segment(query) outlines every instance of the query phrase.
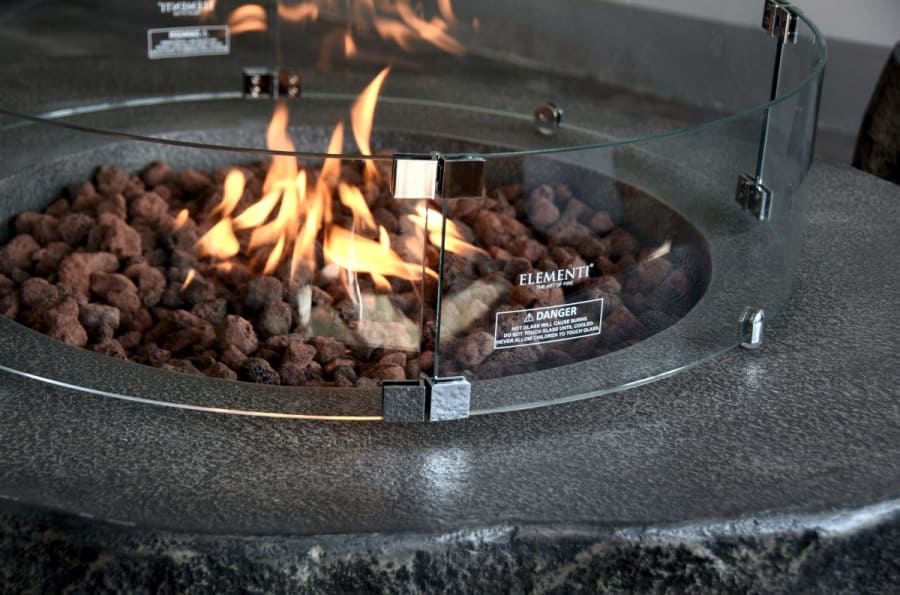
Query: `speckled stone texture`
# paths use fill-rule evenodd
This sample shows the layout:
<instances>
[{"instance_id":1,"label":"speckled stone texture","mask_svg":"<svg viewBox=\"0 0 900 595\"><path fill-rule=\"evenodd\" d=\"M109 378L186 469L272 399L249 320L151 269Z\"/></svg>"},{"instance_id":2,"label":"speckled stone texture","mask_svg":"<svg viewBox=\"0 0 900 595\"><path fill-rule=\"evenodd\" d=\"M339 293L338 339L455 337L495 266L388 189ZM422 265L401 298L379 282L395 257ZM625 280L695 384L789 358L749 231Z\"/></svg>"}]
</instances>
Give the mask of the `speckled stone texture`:
<instances>
[{"instance_id":1,"label":"speckled stone texture","mask_svg":"<svg viewBox=\"0 0 900 595\"><path fill-rule=\"evenodd\" d=\"M245 418L154 407L102 398L3 374L0 397L0 582L8 592L54 590L68 584L77 592L197 590L314 591L590 591L606 586L623 591L712 590L889 592L898 582L898 500L900 496L900 352L895 345L900 334L900 234L900 188L849 168L817 163L809 176L814 199L797 285L789 305L767 328L767 345L759 352L738 351L659 382L606 397L553 407L438 424L354 424Z\"/></svg>"},{"instance_id":2,"label":"speckled stone texture","mask_svg":"<svg viewBox=\"0 0 900 595\"><path fill-rule=\"evenodd\" d=\"M50 513L27 516L26 522L14 520L8 513L0 515L0 553L17 555L17 563L0 568L0 593L18 593L21 586L39 584L44 591L157 593L162 592L427 593L584 592L769 592L820 593L824 591L887 592L900 581L900 508L866 513L880 522L859 528L845 515L802 519L788 518L745 524L614 529L607 527L564 526L548 528L502 526L435 535L410 534L303 538L217 537L128 531L69 519Z\"/></svg>"}]
</instances>

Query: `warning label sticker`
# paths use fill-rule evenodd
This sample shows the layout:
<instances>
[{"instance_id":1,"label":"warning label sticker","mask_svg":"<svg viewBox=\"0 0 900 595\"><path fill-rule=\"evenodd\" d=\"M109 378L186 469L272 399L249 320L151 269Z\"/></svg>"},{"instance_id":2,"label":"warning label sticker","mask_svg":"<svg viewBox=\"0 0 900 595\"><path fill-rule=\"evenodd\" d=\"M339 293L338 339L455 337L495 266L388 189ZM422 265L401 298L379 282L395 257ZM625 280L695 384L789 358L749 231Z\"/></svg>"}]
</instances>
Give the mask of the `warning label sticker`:
<instances>
[{"instance_id":1,"label":"warning label sticker","mask_svg":"<svg viewBox=\"0 0 900 595\"><path fill-rule=\"evenodd\" d=\"M603 304L603 298L556 306L511 311L496 312L495 337L495 349L504 349L577 339L601 334Z\"/></svg>"},{"instance_id":2,"label":"warning label sticker","mask_svg":"<svg viewBox=\"0 0 900 595\"><path fill-rule=\"evenodd\" d=\"M213 55L226 55L230 53L230 34L229 27L225 25L207 25L199 26L149 29L147 33L148 45L148 57L151 59L178 58Z\"/></svg>"}]
</instances>

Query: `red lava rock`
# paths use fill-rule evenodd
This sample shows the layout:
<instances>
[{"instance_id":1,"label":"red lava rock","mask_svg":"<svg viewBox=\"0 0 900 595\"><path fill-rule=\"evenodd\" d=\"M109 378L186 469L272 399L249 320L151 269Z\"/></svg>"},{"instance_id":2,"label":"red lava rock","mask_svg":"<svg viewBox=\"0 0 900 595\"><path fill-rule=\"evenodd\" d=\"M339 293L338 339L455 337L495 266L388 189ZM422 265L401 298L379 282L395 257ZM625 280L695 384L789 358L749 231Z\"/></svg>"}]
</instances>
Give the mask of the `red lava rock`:
<instances>
[{"instance_id":1,"label":"red lava rock","mask_svg":"<svg viewBox=\"0 0 900 595\"><path fill-rule=\"evenodd\" d=\"M284 350L283 360L284 364L292 364L305 369L314 359L316 355L316 349L311 345L301 342L294 341L288 344Z\"/></svg>"},{"instance_id":2,"label":"red lava rock","mask_svg":"<svg viewBox=\"0 0 900 595\"><path fill-rule=\"evenodd\" d=\"M279 375L265 359L254 357L248 358L240 369L239 376L241 380L263 384L278 385L282 383Z\"/></svg>"},{"instance_id":3,"label":"red lava rock","mask_svg":"<svg viewBox=\"0 0 900 595\"><path fill-rule=\"evenodd\" d=\"M624 307L619 307L611 312L609 316L604 319L603 328L603 332L600 337L602 341L608 345L613 345L630 340L638 340L643 339L646 335L646 329L628 308Z\"/></svg>"},{"instance_id":4,"label":"red lava rock","mask_svg":"<svg viewBox=\"0 0 900 595\"><path fill-rule=\"evenodd\" d=\"M163 198L152 192L147 192L134 199L128 206L128 215L131 221L141 221L149 223L161 228L167 227L171 220L168 210L168 204Z\"/></svg>"},{"instance_id":5,"label":"red lava rock","mask_svg":"<svg viewBox=\"0 0 900 595\"><path fill-rule=\"evenodd\" d=\"M0 315L14 320L19 314L20 309L19 296L18 292L14 288L0 290Z\"/></svg>"},{"instance_id":6,"label":"red lava rock","mask_svg":"<svg viewBox=\"0 0 900 595\"><path fill-rule=\"evenodd\" d=\"M641 292L648 293L652 291L657 287L661 285L672 269L671 262L665 258L661 257L648 260L639 263L635 271L636 275L634 290Z\"/></svg>"},{"instance_id":7,"label":"red lava rock","mask_svg":"<svg viewBox=\"0 0 900 595\"><path fill-rule=\"evenodd\" d=\"M321 273L322 247L317 245L318 275L304 271L292 281L285 265L270 277L258 277L255 269L267 255L258 253L253 264L246 259L247 232L238 233L244 252L225 270L197 257L193 244L211 223L206 214L221 198L227 166L212 175L190 170L177 173L160 161L133 177L113 167L98 168L94 183L69 186L68 193L41 213L22 213L16 220L17 239L0 250L0 312L78 345L86 334L93 350L188 373L296 385L377 386L380 381L413 377L434 367L434 311L421 301L433 298L436 283L429 278L418 293L405 281L391 280L390 317L356 319L356 307L349 307L343 320L333 318L336 304L352 305L341 279ZM445 290L468 293L466 299L445 303L445 316L465 322L465 336L453 339L442 373L467 370L477 379L571 363L573 353L595 356L625 346L672 324L691 306L692 293L681 263L646 261L651 249L617 224L611 212L593 210L563 184L539 185L524 197L521 183L492 189L484 199L456 201L446 207L466 240L482 246L488 252L465 258L453 255L445 259ZM604 298L604 335L544 348L493 351L493 314L500 310L551 305L600 297ZM420 258L422 250L411 250L402 235L416 232L408 205L391 198L384 182L364 184L364 197L400 256ZM519 286L521 274L592 265L591 276L566 289ZM311 339L289 332L300 323L295 302L298 289L310 288L313 320L304 327L327 335ZM265 165L242 166L248 182L238 211L260 196ZM351 346L329 337L330 330L348 326L367 344ZM421 340L393 317L399 314L426 321ZM192 215L178 230L172 229L172 215L183 208ZM438 253L434 246L425 245L425 264L436 270ZM343 165L348 178L362 180L359 166ZM189 269L197 270L195 280L183 291L181 286ZM335 214L338 224L349 216L341 207ZM423 352L409 356L421 344ZM530 218L535 227L521 224Z\"/></svg>"},{"instance_id":8,"label":"red lava rock","mask_svg":"<svg viewBox=\"0 0 900 595\"><path fill-rule=\"evenodd\" d=\"M406 377L406 372L404 367L396 364L390 363L383 364L379 363L365 371L365 376L374 379L392 381L404 380Z\"/></svg>"},{"instance_id":9,"label":"red lava rock","mask_svg":"<svg viewBox=\"0 0 900 595\"><path fill-rule=\"evenodd\" d=\"M234 315L227 315L224 320L216 329L217 338L220 348L234 347L242 353L248 355L256 351L259 345L259 341L251 323L244 318ZM236 367L230 365L229 362L224 362L231 367Z\"/></svg>"},{"instance_id":10,"label":"red lava rock","mask_svg":"<svg viewBox=\"0 0 900 595\"><path fill-rule=\"evenodd\" d=\"M188 286L182 292L183 298L188 304L193 305L210 302L216 299L216 290L214 285L200 274L197 274Z\"/></svg>"},{"instance_id":11,"label":"red lava rock","mask_svg":"<svg viewBox=\"0 0 900 595\"><path fill-rule=\"evenodd\" d=\"M221 362L214 361L211 365L203 370L205 375L215 378L219 378L231 380L238 380L238 374L233 370Z\"/></svg>"},{"instance_id":12,"label":"red lava rock","mask_svg":"<svg viewBox=\"0 0 900 595\"><path fill-rule=\"evenodd\" d=\"M33 265L35 273L39 275L48 276L56 273L63 259L72 252L71 246L64 242L59 241L49 243L46 247L39 249L35 254L33 258Z\"/></svg>"},{"instance_id":13,"label":"red lava rock","mask_svg":"<svg viewBox=\"0 0 900 595\"><path fill-rule=\"evenodd\" d=\"M166 163L157 161L151 164L140 173L141 178L147 187L155 187L169 182L173 176L173 172L170 166Z\"/></svg>"},{"instance_id":14,"label":"red lava rock","mask_svg":"<svg viewBox=\"0 0 900 595\"><path fill-rule=\"evenodd\" d=\"M615 225L609 213L605 211L598 211L591 218L588 225L589 225L590 229L599 235L605 235L614 229Z\"/></svg>"},{"instance_id":15,"label":"red lava rock","mask_svg":"<svg viewBox=\"0 0 900 595\"><path fill-rule=\"evenodd\" d=\"M190 360L174 358L158 367L166 370L200 376L203 375Z\"/></svg>"},{"instance_id":16,"label":"red lava rock","mask_svg":"<svg viewBox=\"0 0 900 595\"><path fill-rule=\"evenodd\" d=\"M95 173L96 188L99 193L107 197L112 197L123 192L129 181L129 175L117 167L111 166L100 166Z\"/></svg>"},{"instance_id":17,"label":"red lava rock","mask_svg":"<svg viewBox=\"0 0 900 595\"><path fill-rule=\"evenodd\" d=\"M461 340L455 352L456 358L463 367L470 368L479 365L494 351L494 337L490 334L484 331L478 331L469 335Z\"/></svg>"},{"instance_id":18,"label":"red lava rock","mask_svg":"<svg viewBox=\"0 0 900 595\"><path fill-rule=\"evenodd\" d=\"M127 312L131 312L140 309L141 303L137 288L132 281L122 274L97 272L92 274L90 278L90 290L109 304Z\"/></svg>"},{"instance_id":19,"label":"red lava rock","mask_svg":"<svg viewBox=\"0 0 900 595\"><path fill-rule=\"evenodd\" d=\"M236 347L231 344L222 350L220 346L220 358L223 364L234 370L240 369L247 360L247 355L242 352Z\"/></svg>"},{"instance_id":20,"label":"red lava rock","mask_svg":"<svg viewBox=\"0 0 900 595\"><path fill-rule=\"evenodd\" d=\"M100 201L96 206L96 212L98 217L104 214L111 214L123 220L127 217L127 203L125 197L121 194L116 194L116 195Z\"/></svg>"},{"instance_id":21,"label":"red lava rock","mask_svg":"<svg viewBox=\"0 0 900 595\"><path fill-rule=\"evenodd\" d=\"M167 286L166 279L162 271L145 263L140 263L129 266L123 273L137 285L141 300L142 305L147 308L151 308L158 305Z\"/></svg>"},{"instance_id":22,"label":"red lava rock","mask_svg":"<svg viewBox=\"0 0 900 595\"><path fill-rule=\"evenodd\" d=\"M142 360L151 365L159 367L171 359L171 353L167 350L161 348L154 343L149 343L141 347L139 351L139 355Z\"/></svg>"},{"instance_id":23,"label":"red lava rock","mask_svg":"<svg viewBox=\"0 0 900 595\"><path fill-rule=\"evenodd\" d=\"M127 350L134 350L141 342L143 337L143 333L139 331L130 331L121 335L118 339L122 346Z\"/></svg>"},{"instance_id":24,"label":"red lava rock","mask_svg":"<svg viewBox=\"0 0 900 595\"><path fill-rule=\"evenodd\" d=\"M177 310L171 318L170 323L175 330L162 339L161 346L175 354L190 351L195 353L204 351L217 341L216 329L210 323L184 310Z\"/></svg>"},{"instance_id":25,"label":"red lava rock","mask_svg":"<svg viewBox=\"0 0 900 595\"><path fill-rule=\"evenodd\" d=\"M15 220L15 231L19 234L28 234L41 244L45 245L49 243L60 239L59 226L59 220L54 216L32 212L24 212L17 216Z\"/></svg>"},{"instance_id":26,"label":"red lava rock","mask_svg":"<svg viewBox=\"0 0 900 595\"><path fill-rule=\"evenodd\" d=\"M509 251L515 256L523 258L531 262L535 262L548 255L548 249L544 244L532 238L517 238L510 243L509 247Z\"/></svg>"},{"instance_id":27,"label":"red lava rock","mask_svg":"<svg viewBox=\"0 0 900 595\"><path fill-rule=\"evenodd\" d=\"M40 246L31 235L24 234L15 236L12 240L0 249L0 273L10 275L15 269L26 270L30 268L33 256L40 248Z\"/></svg>"},{"instance_id":28,"label":"red lava rock","mask_svg":"<svg viewBox=\"0 0 900 595\"><path fill-rule=\"evenodd\" d=\"M72 208L70 202L64 198L60 198L49 205L45 210L45 214L53 216L59 219L70 212L71 208Z\"/></svg>"},{"instance_id":29,"label":"red lava rock","mask_svg":"<svg viewBox=\"0 0 900 595\"><path fill-rule=\"evenodd\" d=\"M595 263L601 274L605 276L614 276L620 273L620 268L617 263L615 263L605 256L599 256L594 259Z\"/></svg>"},{"instance_id":30,"label":"red lava rock","mask_svg":"<svg viewBox=\"0 0 900 595\"><path fill-rule=\"evenodd\" d=\"M285 362L277 369L283 385L298 386L305 385L314 375L310 369L305 366L301 366L293 363Z\"/></svg>"},{"instance_id":31,"label":"red lava rock","mask_svg":"<svg viewBox=\"0 0 900 595\"><path fill-rule=\"evenodd\" d=\"M630 255L635 255L640 247L640 243L633 235L621 228L616 228L606 236L610 240L611 254L615 256Z\"/></svg>"},{"instance_id":32,"label":"red lava rock","mask_svg":"<svg viewBox=\"0 0 900 595\"><path fill-rule=\"evenodd\" d=\"M90 249L110 252L123 259L141 256L142 249L141 238L139 233L131 227L122 219L110 213L104 213L98 217L97 224L89 233L88 245Z\"/></svg>"},{"instance_id":33,"label":"red lava rock","mask_svg":"<svg viewBox=\"0 0 900 595\"><path fill-rule=\"evenodd\" d=\"M246 293L244 297L244 304L249 308L256 310L262 309L265 305L281 301L283 296L284 288L282 283L277 277L264 276L251 279L247 285Z\"/></svg>"},{"instance_id":34,"label":"red lava rock","mask_svg":"<svg viewBox=\"0 0 900 595\"><path fill-rule=\"evenodd\" d=\"M515 286L511 291L509 297L510 303L525 308L530 308L539 301L539 291L533 287L529 286Z\"/></svg>"},{"instance_id":35,"label":"red lava rock","mask_svg":"<svg viewBox=\"0 0 900 595\"><path fill-rule=\"evenodd\" d=\"M120 312L117 308L101 304L88 303L80 305L79 320L91 337L100 341L111 338L119 327L120 323Z\"/></svg>"},{"instance_id":36,"label":"red lava rock","mask_svg":"<svg viewBox=\"0 0 900 595\"><path fill-rule=\"evenodd\" d=\"M378 364L383 365L391 364L398 365L402 367L405 367L407 363L407 354L403 352L398 351L385 354L382 358L379 359Z\"/></svg>"},{"instance_id":37,"label":"red lava rock","mask_svg":"<svg viewBox=\"0 0 900 595\"><path fill-rule=\"evenodd\" d=\"M72 246L78 246L85 240L95 223L95 219L87 214L75 212L65 214L59 219L58 230L61 239Z\"/></svg>"},{"instance_id":38,"label":"red lava rock","mask_svg":"<svg viewBox=\"0 0 900 595\"><path fill-rule=\"evenodd\" d=\"M74 346L83 347L87 345L88 339L87 333L78 320L79 307L74 298L69 297L64 299L56 305L44 311L43 322L46 334L54 338Z\"/></svg>"},{"instance_id":39,"label":"red lava rock","mask_svg":"<svg viewBox=\"0 0 900 595\"><path fill-rule=\"evenodd\" d=\"M334 368L331 372L333 376L335 383L338 387L353 387L357 382L358 376L354 368L350 365L342 365Z\"/></svg>"},{"instance_id":40,"label":"red lava rock","mask_svg":"<svg viewBox=\"0 0 900 595\"><path fill-rule=\"evenodd\" d=\"M142 195L146 191L146 187L140 177L131 175L122 193L127 200L132 200Z\"/></svg>"},{"instance_id":41,"label":"red lava rock","mask_svg":"<svg viewBox=\"0 0 900 595\"><path fill-rule=\"evenodd\" d=\"M175 183L185 194L197 194L208 189L212 186L212 179L205 173L192 169L189 169L178 172L175 176Z\"/></svg>"},{"instance_id":42,"label":"red lava rock","mask_svg":"<svg viewBox=\"0 0 900 595\"><path fill-rule=\"evenodd\" d=\"M219 298L211 301L195 305L191 310L192 313L216 326L222 322L227 314L227 301L223 298Z\"/></svg>"},{"instance_id":43,"label":"red lava rock","mask_svg":"<svg viewBox=\"0 0 900 595\"><path fill-rule=\"evenodd\" d=\"M128 359L124 346L117 340L113 338L107 338L91 346L91 350L98 353L118 359L124 360Z\"/></svg>"},{"instance_id":44,"label":"red lava rock","mask_svg":"<svg viewBox=\"0 0 900 595\"><path fill-rule=\"evenodd\" d=\"M121 328L130 331L136 331L143 333L154 327L155 321L151 314L145 308L130 312L126 311L120 313Z\"/></svg>"},{"instance_id":45,"label":"red lava rock","mask_svg":"<svg viewBox=\"0 0 900 595\"><path fill-rule=\"evenodd\" d=\"M27 280L21 285L20 295L21 301L26 307L35 310L47 309L60 301L60 289L44 279L35 277Z\"/></svg>"},{"instance_id":46,"label":"red lava rock","mask_svg":"<svg viewBox=\"0 0 900 595\"><path fill-rule=\"evenodd\" d=\"M569 198L564 211L562 213L561 218L569 221L586 223L590 221L595 211L581 201L575 198Z\"/></svg>"},{"instance_id":47,"label":"red lava rock","mask_svg":"<svg viewBox=\"0 0 900 595\"><path fill-rule=\"evenodd\" d=\"M327 337L316 337L311 340L311 344L315 347L316 351L315 361L321 364L325 364L337 358L343 357L346 352L345 344L335 339Z\"/></svg>"}]
</instances>

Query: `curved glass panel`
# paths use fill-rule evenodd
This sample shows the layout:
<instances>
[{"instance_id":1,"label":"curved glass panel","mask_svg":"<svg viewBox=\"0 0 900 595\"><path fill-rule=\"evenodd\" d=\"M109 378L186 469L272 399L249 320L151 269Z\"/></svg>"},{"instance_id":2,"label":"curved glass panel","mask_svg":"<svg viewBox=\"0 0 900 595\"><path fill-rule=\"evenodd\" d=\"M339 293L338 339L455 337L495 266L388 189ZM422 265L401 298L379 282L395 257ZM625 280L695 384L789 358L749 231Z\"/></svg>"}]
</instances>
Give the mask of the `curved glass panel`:
<instances>
[{"instance_id":1,"label":"curved glass panel","mask_svg":"<svg viewBox=\"0 0 900 595\"><path fill-rule=\"evenodd\" d=\"M0 101L0 311L0 369L103 396L235 414L372 421L384 418L389 387L414 387L419 379L465 378L471 385L471 414L535 407L611 392L691 366L747 340L740 320L748 309L774 314L789 294L805 213L804 179L811 160L825 50L817 29L795 9L771 4L788 28L772 37L760 27L765 3L726 2L715 13L698 15L689 1L674 3L664 14L616 2L517 3L366 1L242 2L205 0L194 2L23 3L7 13L0 47L9 58L0 69L8 88Z\"/></svg>"}]
</instances>

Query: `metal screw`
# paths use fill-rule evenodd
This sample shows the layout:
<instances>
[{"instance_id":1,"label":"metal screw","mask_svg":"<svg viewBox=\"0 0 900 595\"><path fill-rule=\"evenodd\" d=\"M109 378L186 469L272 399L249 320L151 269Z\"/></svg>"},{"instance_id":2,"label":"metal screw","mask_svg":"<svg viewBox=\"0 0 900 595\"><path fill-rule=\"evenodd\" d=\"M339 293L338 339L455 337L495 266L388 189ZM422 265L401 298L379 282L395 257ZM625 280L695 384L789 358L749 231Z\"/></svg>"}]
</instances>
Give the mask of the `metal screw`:
<instances>
[{"instance_id":1,"label":"metal screw","mask_svg":"<svg viewBox=\"0 0 900 595\"><path fill-rule=\"evenodd\" d=\"M545 136L554 136L560 128L563 115L563 110L555 104L548 102L537 107L534 111L534 123L536 128L539 133Z\"/></svg>"}]
</instances>

